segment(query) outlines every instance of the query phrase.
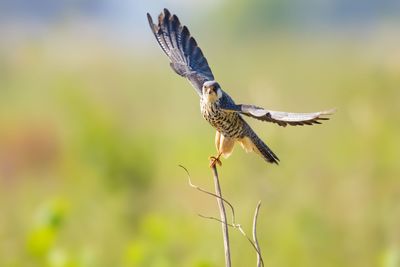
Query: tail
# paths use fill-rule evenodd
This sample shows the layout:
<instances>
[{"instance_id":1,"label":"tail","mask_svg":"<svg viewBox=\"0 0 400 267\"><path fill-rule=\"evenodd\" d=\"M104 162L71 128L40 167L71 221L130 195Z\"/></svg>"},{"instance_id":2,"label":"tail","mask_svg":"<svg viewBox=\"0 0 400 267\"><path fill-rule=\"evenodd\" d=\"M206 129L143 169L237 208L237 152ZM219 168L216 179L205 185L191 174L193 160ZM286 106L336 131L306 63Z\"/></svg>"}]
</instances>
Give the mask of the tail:
<instances>
[{"instance_id":1,"label":"tail","mask_svg":"<svg viewBox=\"0 0 400 267\"><path fill-rule=\"evenodd\" d=\"M279 164L279 159L265 143L252 131L251 130L250 134L245 137L244 140L248 138L249 142L242 142L242 146L247 150L245 151L252 150L259 154L268 162L272 163Z\"/></svg>"}]
</instances>

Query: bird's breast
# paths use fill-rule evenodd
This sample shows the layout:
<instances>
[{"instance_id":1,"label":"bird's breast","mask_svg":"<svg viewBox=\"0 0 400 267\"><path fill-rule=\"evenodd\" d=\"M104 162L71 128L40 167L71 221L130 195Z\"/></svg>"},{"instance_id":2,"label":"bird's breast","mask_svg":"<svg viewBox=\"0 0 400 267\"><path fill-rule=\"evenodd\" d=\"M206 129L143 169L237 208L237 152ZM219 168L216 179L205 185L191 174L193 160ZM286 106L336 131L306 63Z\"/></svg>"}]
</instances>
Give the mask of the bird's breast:
<instances>
[{"instance_id":1,"label":"bird's breast","mask_svg":"<svg viewBox=\"0 0 400 267\"><path fill-rule=\"evenodd\" d=\"M221 133L226 137L233 138L240 138L244 136L244 122L242 118L235 112L229 112L224 110L220 108L218 101L212 103L202 100L200 103L201 108L201 112L203 116L215 129Z\"/></svg>"}]
</instances>

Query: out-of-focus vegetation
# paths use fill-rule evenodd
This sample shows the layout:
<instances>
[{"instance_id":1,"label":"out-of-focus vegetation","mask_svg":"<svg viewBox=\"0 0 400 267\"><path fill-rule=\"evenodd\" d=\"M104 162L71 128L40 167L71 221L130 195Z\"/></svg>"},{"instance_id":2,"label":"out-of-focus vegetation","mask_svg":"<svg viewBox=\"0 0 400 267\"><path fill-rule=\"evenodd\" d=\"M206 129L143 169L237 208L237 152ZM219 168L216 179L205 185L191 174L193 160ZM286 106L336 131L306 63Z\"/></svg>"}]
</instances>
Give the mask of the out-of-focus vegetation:
<instances>
[{"instance_id":1,"label":"out-of-focus vegetation","mask_svg":"<svg viewBox=\"0 0 400 267\"><path fill-rule=\"evenodd\" d=\"M188 187L185 172L176 165L182 164L189 169L196 184L212 189L212 184L207 157L214 153L214 130L200 117L198 98L187 82L173 73L147 27L144 13L132 11L141 18L132 31L135 35L131 44L123 38L114 38L74 17L73 8L67 20L47 21L44 28L17 19L3 25L0 55L0 266L14 267L25 266L71 267L102 266L186 266L209 267L223 265L222 240L219 223L199 218L196 213L217 216L215 200ZM247 154L238 146L231 157L224 161L220 173L224 195L236 206L237 220L250 230L253 211L259 198L263 203L259 219L259 239L267 266L369 266L390 267L399 266L400 256L400 122L400 58L398 24L381 19L369 21L367 29L358 24L327 26L326 30L304 26L301 31L289 26L264 29L262 33L246 31L243 21L253 25L274 23L257 6L236 1L219 5L192 18L177 7L181 19L196 37L221 85L239 102L252 103L276 110L311 111L337 107L339 112L321 126L284 128L256 121L247 120L282 160L279 166L266 165L256 154ZM256 260L254 251L239 233L231 231L234 266L252 266ZM219 11L222 15L216 21L231 18L231 23L217 25L211 20ZM154 16L162 7L153 5L150 10Z\"/></svg>"}]
</instances>

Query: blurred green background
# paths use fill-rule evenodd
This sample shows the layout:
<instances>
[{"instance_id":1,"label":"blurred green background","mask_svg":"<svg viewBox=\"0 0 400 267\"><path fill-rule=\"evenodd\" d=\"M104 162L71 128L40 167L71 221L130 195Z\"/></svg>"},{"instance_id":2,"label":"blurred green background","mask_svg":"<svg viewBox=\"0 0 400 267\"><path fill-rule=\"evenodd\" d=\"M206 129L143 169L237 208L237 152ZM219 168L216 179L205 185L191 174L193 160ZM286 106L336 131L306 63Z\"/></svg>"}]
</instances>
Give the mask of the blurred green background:
<instances>
[{"instance_id":1,"label":"blurred green background","mask_svg":"<svg viewBox=\"0 0 400 267\"><path fill-rule=\"evenodd\" d=\"M267 266L303 266L400 267L400 119L400 5L398 1L235 0L201 1L166 0L162 1L82 1L19 0L0 2L0 266L12 267L29 266L68 267L111 266L191 266L202 267L223 266L223 249L219 223L200 218L196 215L218 216L215 200L189 187L185 173L178 164L189 169L194 183L212 190L213 186L207 158L214 153L214 130L200 117L198 96L187 82L173 73L148 27L145 15L149 11L154 17L166 6L187 25L201 46L217 79L225 90L238 102L255 104L277 110L304 112L336 107L338 111L331 120L319 126L284 128L247 119L282 161L279 166L268 165L255 154L246 154L239 146L220 170L223 193L236 206L237 220L249 232L255 206L259 199L263 202L259 218L259 240ZM233 266L255 266L256 254L239 232L231 230Z\"/></svg>"}]
</instances>

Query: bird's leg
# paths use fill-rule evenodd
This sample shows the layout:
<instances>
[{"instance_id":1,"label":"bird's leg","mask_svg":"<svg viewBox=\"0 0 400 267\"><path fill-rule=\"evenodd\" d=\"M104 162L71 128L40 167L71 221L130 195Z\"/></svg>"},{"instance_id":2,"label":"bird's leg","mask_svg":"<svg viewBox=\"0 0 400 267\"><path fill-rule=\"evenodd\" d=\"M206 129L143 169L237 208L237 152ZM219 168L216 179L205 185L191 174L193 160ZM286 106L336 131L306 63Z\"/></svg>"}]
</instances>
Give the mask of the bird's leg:
<instances>
[{"instance_id":1,"label":"bird's leg","mask_svg":"<svg viewBox=\"0 0 400 267\"><path fill-rule=\"evenodd\" d=\"M222 140L222 136L219 131L216 131L215 140L215 144L217 152L218 150L218 155L217 157L213 156L209 157L210 163L210 168L214 167L217 162L220 167L222 164L219 158L221 158L220 157L222 153L220 149L221 142Z\"/></svg>"},{"instance_id":2,"label":"bird's leg","mask_svg":"<svg viewBox=\"0 0 400 267\"><path fill-rule=\"evenodd\" d=\"M210 168L214 167L217 163L220 166L222 166L222 162L221 162L220 158L222 154L222 152L219 152L217 156L215 157L216 156L211 156L209 157L210 163Z\"/></svg>"}]
</instances>

